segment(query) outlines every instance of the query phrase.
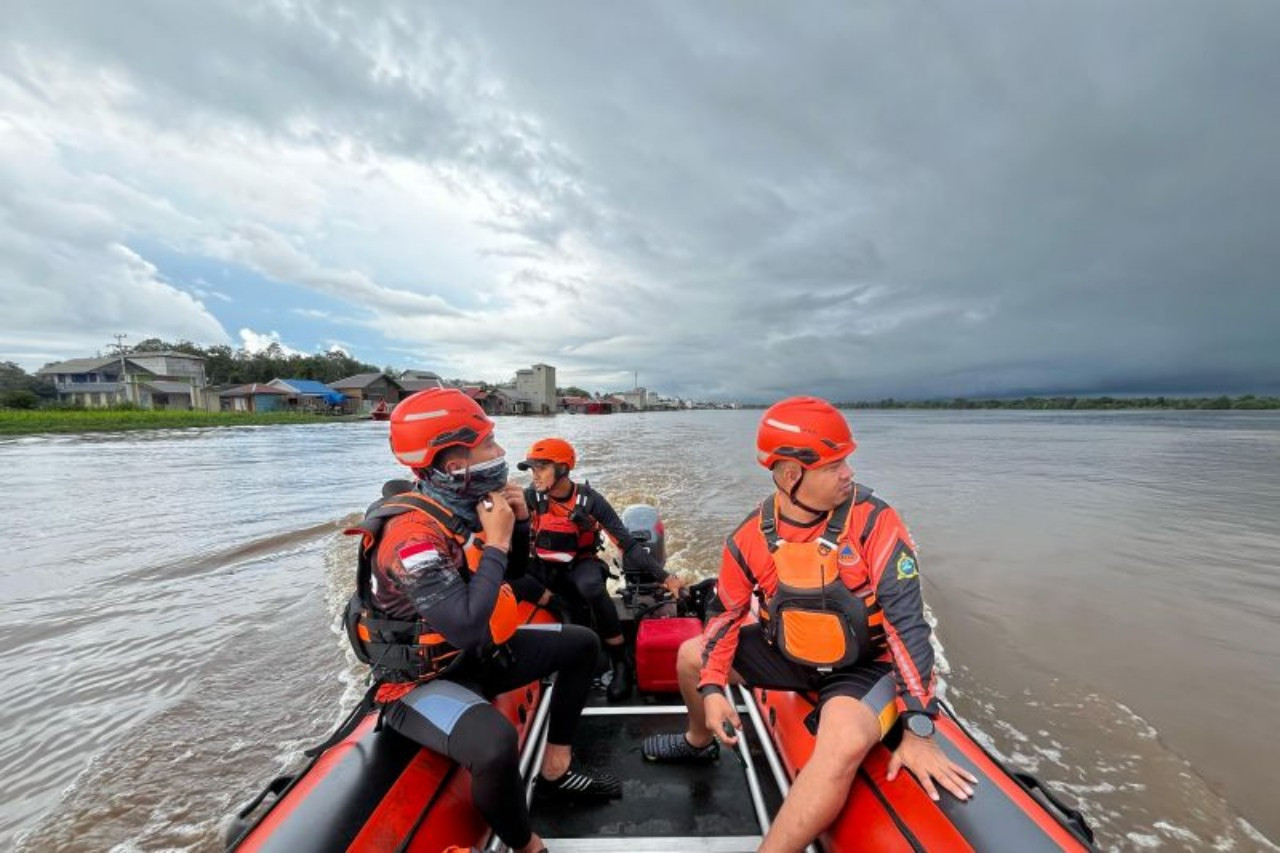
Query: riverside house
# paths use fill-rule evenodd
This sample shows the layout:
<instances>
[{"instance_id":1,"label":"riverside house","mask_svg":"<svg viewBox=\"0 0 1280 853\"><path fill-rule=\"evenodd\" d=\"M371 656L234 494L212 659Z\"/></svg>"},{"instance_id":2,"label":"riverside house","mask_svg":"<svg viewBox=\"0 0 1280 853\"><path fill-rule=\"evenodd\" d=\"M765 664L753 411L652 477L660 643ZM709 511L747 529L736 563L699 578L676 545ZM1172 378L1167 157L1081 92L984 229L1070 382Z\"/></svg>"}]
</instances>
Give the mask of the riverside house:
<instances>
[{"instance_id":1,"label":"riverside house","mask_svg":"<svg viewBox=\"0 0 1280 853\"><path fill-rule=\"evenodd\" d=\"M356 411L368 413L380 403L384 403L387 409L393 408L406 394L404 387L399 381L381 372L372 372L359 374L329 383L329 387L345 395L353 401Z\"/></svg>"},{"instance_id":2,"label":"riverside house","mask_svg":"<svg viewBox=\"0 0 1280 853\"><path fill-rule=\"evenodd\" d=\"M36 375L52 382L57 392L59 402L93 408L129 403L145 409L173 409L186 410L205 407L206 376L203 357L173 351L143 352L120 356L74 359L47 365L36 371Z\"/></svg>"},{"instance_id":3,"label":"riverside house","mask_svg":"<svg viewBox=\"0 0 1280 853\"><path fill-rule=\"evenodd\" d=\"M257 413L262 412L284 411L287 407L288 391L265 384L254 383L232 387L218 392L220 402L219 410L224 411Z\"/></svg>"},{"instance_id":4,"label":"riverside house","mask_svg":"<svg viewBox=\"0 0 1280 853\"><path fill-rule=\"evenodd\" d=\"M287 392L286 407L289 411L328 413L340 412L349 400L345 395L316 380L298 379L281 379L277 378L270 381L267 385Z\"/></svg>"}]
</instances>

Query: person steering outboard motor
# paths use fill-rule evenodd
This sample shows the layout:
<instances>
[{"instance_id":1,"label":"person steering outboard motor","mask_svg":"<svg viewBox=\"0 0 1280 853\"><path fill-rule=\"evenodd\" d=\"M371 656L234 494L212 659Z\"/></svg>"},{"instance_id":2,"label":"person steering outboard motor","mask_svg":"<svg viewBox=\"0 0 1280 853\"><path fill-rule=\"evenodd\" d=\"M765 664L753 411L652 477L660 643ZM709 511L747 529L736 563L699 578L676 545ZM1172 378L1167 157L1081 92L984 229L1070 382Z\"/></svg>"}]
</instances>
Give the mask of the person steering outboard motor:
<instances>
[{"instance_id":1,"label":"person steering outboard motor","mask_svg":"<svg viewBox=\"0 0 1280 853\"><path fill-rule=\"evenodd\" d=\"M611 702L623 701L630 695L633 676L617 611L604 583L609 570L598 555L602 532L608 535L623 554L624 564L634 566L676 596L684 582L666 572L648 549L635 539L608 501L587 483L577 484L569 476L577 461L575 450L566 440L552 437L535 442L517 468L531 472L533 484L524 491L530 514L530 531L534 571L547 590L518 589L518 594L545 606L549 601L548 591L577 595L588 604L594 626L610 659L612 675L606 695Z\"/></svg>"}]
</instances>

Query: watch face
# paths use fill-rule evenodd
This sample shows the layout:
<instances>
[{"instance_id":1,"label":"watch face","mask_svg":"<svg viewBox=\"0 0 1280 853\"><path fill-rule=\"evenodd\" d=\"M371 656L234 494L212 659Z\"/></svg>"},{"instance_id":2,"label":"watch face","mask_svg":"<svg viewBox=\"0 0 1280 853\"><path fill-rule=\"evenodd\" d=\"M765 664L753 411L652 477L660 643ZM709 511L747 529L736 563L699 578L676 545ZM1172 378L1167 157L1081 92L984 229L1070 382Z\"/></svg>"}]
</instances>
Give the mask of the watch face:
<instances>
[{"instance_id":1,"label":"watch face","mask_svg":"<svg viewBox=\"0 0 1280 853\"><path fill-rule=\"evenodd\" d=\"M926 714L912 714L907 721L907 728L914 734L921 737L931 737L934 733L935 727L933 721Z\"/></svg>"}]
</instances>

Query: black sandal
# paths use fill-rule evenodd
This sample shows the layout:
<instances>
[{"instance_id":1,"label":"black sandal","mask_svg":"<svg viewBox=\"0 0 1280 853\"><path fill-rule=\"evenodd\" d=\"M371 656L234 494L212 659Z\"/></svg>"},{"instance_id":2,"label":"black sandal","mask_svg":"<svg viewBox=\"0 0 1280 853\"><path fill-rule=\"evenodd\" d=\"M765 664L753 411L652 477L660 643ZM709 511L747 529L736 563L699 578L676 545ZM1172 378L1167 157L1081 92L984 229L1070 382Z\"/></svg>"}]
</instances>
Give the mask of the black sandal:
<instances>
[{"instance_id":1,"label":"black sandal","mask_svg":"<svg viewBox=\"0 0 1280 853\"><path fill-rule=\"evenodd\" d=\"M719 742L714 739L707 745L701 748L693 746L683 733L652 734L643 741L642 750L644 758L649 761L673 763L707 763L715 760L719 757L720 747Z\"/></svg>"}]
</instances>

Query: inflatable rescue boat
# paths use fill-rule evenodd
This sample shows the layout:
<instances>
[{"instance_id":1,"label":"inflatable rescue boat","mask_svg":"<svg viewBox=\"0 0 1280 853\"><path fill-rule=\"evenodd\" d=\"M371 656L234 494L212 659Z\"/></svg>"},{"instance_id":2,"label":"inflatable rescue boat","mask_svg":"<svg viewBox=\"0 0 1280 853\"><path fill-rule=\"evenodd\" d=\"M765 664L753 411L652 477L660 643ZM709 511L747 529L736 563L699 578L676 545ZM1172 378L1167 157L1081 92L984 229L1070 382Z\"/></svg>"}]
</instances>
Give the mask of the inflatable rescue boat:
<instances>
[{"instance_id":1,"label":"inflatable rescue boat","mask_svg":"<svg viewBox=\"0 0 1280 853\"><path fill-rule=\"evenodd\" d=\"M696 593L687 604L663 600L664 592L628 577L617 599L635 656L637 688L628 704L606 704L602 690L594 691L575 738L575 755L585 768L606 769L624 782L623 798L599 804L540 803L533 786L545 739L548 702L555 683L532 683L494 701L519 732L520 762L535 828L551 851L663 851L751 851L757 849L791 783L812 755L815 740L804 723L812 708L809 698L789 692L731 688L745 728L734 757L725 749L717 761L701 765L656 764L643 760L640 743L650 734L678 730L685 722L674 675L678 644L701 630ZM228 832L228 850L279 853L306 851L394 851L438 853L451 847L503 850L470 802L468 772L378 724L371 711L297 773L277 778L239 812ZM942 790L940 802L932 801L908 771L886 780L890 751L900 734L900 724L864 760L841 815L809 850L836 851L1005 851L1016 852L1093 850L1093 834L1082 816L1030 775L1012 772L981 747L944 703L935 736L949 756L979 779L973 798L963 803ZM656 511L641 504L622 513L629 529L661 560L665 542Z\"/></svg>"}]
</instances>

